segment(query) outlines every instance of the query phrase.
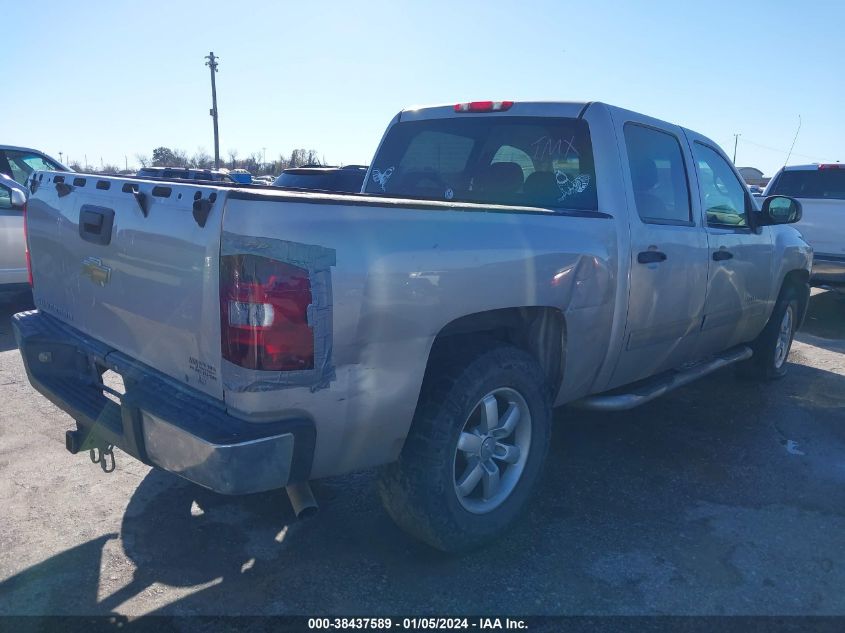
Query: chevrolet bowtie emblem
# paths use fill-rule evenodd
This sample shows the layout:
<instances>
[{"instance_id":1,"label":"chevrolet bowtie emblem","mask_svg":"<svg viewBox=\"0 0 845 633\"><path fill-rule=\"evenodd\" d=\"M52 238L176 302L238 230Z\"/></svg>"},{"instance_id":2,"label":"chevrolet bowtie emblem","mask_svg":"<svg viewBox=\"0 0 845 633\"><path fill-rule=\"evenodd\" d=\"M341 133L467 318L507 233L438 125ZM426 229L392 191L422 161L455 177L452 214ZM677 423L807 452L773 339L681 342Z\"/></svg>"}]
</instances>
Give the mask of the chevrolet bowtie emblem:
<instances>
[{"instance_id":1,"label":"chevrolet bowtie emblem","mask_svg":"<svg viewBox=\"0 0 845 633\"><path fill-rule=\"evenodd\" d=\"M111 272L111 268L103 264L101 259L96 257L86 257L82 263L82 272L91 279L91 281L101 286L105 286L110 280Z\"/></svg>"}]
</instances>

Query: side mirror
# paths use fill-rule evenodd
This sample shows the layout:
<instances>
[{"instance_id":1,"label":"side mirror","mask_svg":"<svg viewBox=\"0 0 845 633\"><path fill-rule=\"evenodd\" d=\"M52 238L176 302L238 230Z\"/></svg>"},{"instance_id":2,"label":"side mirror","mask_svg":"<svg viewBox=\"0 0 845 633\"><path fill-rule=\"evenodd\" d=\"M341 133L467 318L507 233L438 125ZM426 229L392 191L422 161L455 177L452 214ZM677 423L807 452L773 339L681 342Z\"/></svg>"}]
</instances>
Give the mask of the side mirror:
<instances>
[{"instance_id":1,"label":"side mirror","mask_svg":"<svg viewBox=\"0 0 845 633\"><path fill-rule=\"evenodd\" d=\"M4 183L0 183L0 209L22 210L26 203L26 193L21 189L10 186Z\"/></svg>"},{"instance_id":2,"label":"side mirror","mask_svg":"<svg viewBox=\"0 0 845 633\"><path fill-rule=\"evenodd\" d=\"M776 195L767 197L763 202L761 212L766 224L775 225L792 223L796 223L802 219L802 207L800 202L792 197Z\"/></svg>"},{"instance_id":3,"label":"side mirror","mask_svg":"<svg viewBox=\"0 0 845 633\"><path fill-rule=\"evenodd\" d=\"M11 200L11 205L13 209L22 209L25 207L27 200L26 194L21 190L12 187L10 196Z\"/></svg>"}]
</instances>

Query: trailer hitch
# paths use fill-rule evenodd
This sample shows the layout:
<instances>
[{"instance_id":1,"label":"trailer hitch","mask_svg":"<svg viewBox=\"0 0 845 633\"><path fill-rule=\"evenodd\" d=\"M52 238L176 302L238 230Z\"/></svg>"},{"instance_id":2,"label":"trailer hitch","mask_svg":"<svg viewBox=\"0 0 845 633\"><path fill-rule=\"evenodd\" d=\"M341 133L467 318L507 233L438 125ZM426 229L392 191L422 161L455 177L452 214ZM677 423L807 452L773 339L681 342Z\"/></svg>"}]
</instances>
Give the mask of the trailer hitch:
<instances>
[{"instance_id":1,"label":"trailer hitch","mask_svg":"<svg viewBox=\"0 0 845 633\"><path fill-rule=\"evenodd\" d=\"M100 465L103 472L110 473L114 471L116 466L113 450L113 445L109 444L105 444L89 449L89 456L92 462Z\"/></svg>"}]
</instances>

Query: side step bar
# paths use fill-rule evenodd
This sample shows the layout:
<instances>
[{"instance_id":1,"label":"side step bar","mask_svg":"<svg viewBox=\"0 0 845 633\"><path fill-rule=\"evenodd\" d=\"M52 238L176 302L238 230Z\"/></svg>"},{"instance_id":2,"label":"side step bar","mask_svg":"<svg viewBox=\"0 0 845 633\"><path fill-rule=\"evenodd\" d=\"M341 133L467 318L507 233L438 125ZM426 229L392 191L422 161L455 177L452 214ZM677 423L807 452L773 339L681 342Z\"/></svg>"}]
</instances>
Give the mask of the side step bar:
<instances>
[{"instance_id":1,"label":"side step bar","mask_svg":"<svg viewBox=\"0 0 845 633\"><path fill-rule=\"evenodd\" d=\"M753 351L746 346L732 348L709 360L700 362L680 370L673 370L630 386L634 389L625 393L620 393L616 390L586 397L572 404L577 407L586 409L602 411L618 411L630 409L646 403L672 390L687 384L731 364L751 358Z\"/></svg>"}]
</instances>

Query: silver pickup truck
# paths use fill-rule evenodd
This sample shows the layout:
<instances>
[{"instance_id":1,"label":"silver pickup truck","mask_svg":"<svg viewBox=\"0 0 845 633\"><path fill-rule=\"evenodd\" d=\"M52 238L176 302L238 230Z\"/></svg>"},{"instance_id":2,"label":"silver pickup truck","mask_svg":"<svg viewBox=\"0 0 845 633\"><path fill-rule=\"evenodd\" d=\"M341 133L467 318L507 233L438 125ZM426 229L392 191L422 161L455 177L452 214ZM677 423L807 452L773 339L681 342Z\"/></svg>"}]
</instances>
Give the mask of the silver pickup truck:
<instances>
[{"instance_id":1,"label":"silver pickup truck","mask_svg":"<svg viewBox=\"0 0 845 633\"><path fill-rule=\"evenodd\" d=\"M684 128L602 103L476 102L401 111L383 136L360 194L337 195L43 172L35 177L26 215L36 310L14 315L15 332L31 384L77 422L65 439L70 452L88 450L106 471L113 467L112 447L220 493L239 494L286 487L297 512L312 505L308 480L381 465L380 495L398 525L439 549L454 551L476 546L499 534L520 515L541 473L549 442L553 407L566 404L602 410L628 409L728 364L737 363L744 374L768 380L783 375L793 335L806 309L812 251L789 224L801 218L800 204L787 197L769 197L759 212L733 165L711 140Z\"/></svg>"}]
</instances>

